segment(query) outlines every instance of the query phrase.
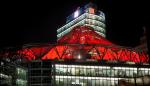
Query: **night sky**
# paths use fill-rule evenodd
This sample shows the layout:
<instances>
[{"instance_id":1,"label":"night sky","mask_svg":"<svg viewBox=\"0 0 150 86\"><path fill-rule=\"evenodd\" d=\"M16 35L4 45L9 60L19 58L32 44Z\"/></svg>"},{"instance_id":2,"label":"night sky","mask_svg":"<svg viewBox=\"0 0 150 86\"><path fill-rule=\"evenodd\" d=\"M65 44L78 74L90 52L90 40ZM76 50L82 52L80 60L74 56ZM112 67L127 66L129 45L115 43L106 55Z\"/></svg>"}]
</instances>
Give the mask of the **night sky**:
<instances>
[{"instance_id":1,"label":"night sky","mask_svg":"<svg viewBox=\"0 0 150 86\"><path fill-rule=\"evenodd\" d=\"M20 46L24 44L33 43L55 43L56 41L56 31L57 29L65 24L66 17L76 10L76 8L82 5L87 4L90 0L49 0L48 2L40 1L30 2L32 1L11 2L7 2L3 3L3 7L1 13L2 23L0 30L0 47ZM107 28L106 26L107 34L107 39L118 45L133 47L139 44L139 40L142 35L143 32L142 27L145 26L149 29L148 27L149 15L148 10L149 12L149 8L147 4L144 0L140 0L135 2L131 2L131 0L117 0L119 1L113 0L91 0L93 2L98 5L98 9L103 11L105 13L106 17L106 22Z\"/></svg>"}]
</instances>

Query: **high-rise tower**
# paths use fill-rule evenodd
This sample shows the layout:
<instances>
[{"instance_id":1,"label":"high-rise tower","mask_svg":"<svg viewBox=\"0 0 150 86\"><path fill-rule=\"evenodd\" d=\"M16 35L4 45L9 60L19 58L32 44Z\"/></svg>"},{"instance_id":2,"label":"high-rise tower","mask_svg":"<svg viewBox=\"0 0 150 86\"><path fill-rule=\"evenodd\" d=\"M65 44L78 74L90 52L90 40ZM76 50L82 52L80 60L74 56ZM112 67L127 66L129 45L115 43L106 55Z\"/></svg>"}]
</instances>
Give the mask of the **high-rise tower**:
<instances>
[{"instance_id":1,"label":"high-rise tower","mask_svg":"<svg viewBox=\"0 0 150 86\"><path fill-rule=\"evenodd\" d=\"M84 26L89 26L93 28L91 29L94 29L96 33L97 33L103 37L107 36L104 34L106 33L105 26L105 16L103 12L102 11L98 11L97 8L98 7L94 4L90 3L88 4L83 7L81 7L77 8L77 10L69 16L67 17L66 21L66 25L65 25L57 30L57 36L58 40L66 34L70 32L74 27L83 25Z\"/></svg>"},{"instance_id":2,"label":"high-rise tower","mask_svg":"<svg viewBox=\"0 0 150 86\"><path fill-rule=\"evenodd\" d=\"M67 17L66 24L57 30L57 44L29 44L25 45L19 50L11 52L12 51L3 52L2 56L0 52L1 57L10 59L17 62L17 63L23 61L28 63L29 86L117 86L121 83L124 82L132 84L134 86L140 85L141 86L150 84L150 66L148 63L149 59L147 54L141 50L138 50L126 47L119 46L108 41L105 37L106 37L105 32L106 34L105 25L105 17L104 13L98 10L95 4L90 3L82 7L79 7L74 13Z\"/></svg>"}]
</instances>

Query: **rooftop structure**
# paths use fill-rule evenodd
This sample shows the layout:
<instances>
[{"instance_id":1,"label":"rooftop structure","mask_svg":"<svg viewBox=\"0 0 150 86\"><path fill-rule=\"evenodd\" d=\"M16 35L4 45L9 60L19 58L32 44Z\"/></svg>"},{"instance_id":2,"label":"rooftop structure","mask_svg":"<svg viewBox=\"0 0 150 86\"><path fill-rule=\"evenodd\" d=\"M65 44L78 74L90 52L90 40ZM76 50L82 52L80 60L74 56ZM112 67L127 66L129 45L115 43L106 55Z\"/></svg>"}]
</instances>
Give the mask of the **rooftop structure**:
<instances>
[{"instance_id":1,"label":"rooftop structure","mask_svg":"<svg viewBox=\"0 0 150 86\"><path fill-rule=\"evenodd\" d=\"M121 46L114 44L106 39L105 21L105 17L104 13L98 10L95 4L90 3L82 7L78 8L74 13L67 17L66 24L57 30L57 44L26 44L20 49L13 51L9 51L7 50L0 53L0 58L8 58L12 61L19 62L25 61L28 65L29 77L30 82L29 83L30 86L50 86L48 85L57 86L114 86L119 85L121 80L123 80L133 85L146 85L150 83L149 74L150 76L150 66L148 62L149 60L148 54L139 49L130 48Z\"/></svg>"},{"instance_id":2,"label":"rooftop structure","mask_svg":"<svg viewBox=\"0 0 150 86\"><path fill-rule=\"evenodd\" d=\"M58 40L66 34L70 32L74 27L82 25L87 26L93 27L91 28L95 30L94 31L103 37L107 36L104 34L106 33L105 26L105 16L103 12L102 11L98 11L96 5L91 3L88 4L82 7L79 7L74 13L67 17L66 21L66 25L65 25L57 30L57 38Z\"/></svg>"}]
</instances>

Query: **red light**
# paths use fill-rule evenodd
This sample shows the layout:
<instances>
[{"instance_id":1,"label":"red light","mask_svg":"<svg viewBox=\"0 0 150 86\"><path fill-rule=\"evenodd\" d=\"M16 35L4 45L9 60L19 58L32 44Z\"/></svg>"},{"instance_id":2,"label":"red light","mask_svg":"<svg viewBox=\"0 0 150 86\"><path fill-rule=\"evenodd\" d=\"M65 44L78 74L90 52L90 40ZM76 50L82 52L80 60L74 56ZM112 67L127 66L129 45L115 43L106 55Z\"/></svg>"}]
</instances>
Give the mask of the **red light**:
<instances>
[{"instance_id":1,"label":"red light","mask_svg":"<svg viewBox=\"0 0 150 86\"><path fill-rule=\"evenodd\" d=\"M42 60L51 59L51 60L58 59L74 59L80 56L80 58L83 57L91 59L99 60L116 61L122 61L127 62L125 61L140 63L148 63L149 59L148 54L141 52L125 48L122 48L114 44L113 44L101 36L96 33L93 29L90 29L90 27L84 26L77 26L69 33L64 36L60 39L57 42L61 44L53 45L41 46L26 48L19 50L18 50L16 54L20 55L23 58L25 58L29 60L42 59ZM14 57L10 55L15 55L8 52L2 54L7 57Z\"/></svg>"}]
</instances>

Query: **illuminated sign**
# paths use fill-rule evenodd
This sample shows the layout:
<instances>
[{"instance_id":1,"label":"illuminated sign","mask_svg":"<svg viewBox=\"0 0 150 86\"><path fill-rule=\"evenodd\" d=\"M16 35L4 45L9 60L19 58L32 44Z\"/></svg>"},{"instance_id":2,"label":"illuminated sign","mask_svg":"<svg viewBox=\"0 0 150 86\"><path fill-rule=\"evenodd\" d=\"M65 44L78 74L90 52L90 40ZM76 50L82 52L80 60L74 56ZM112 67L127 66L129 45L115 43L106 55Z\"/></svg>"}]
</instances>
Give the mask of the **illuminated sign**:
<instances>
[{"instance_id":1,"label":"illuminated sign","mask_svg":"<svg viewBox=\"0 0 150 86\"><path fill-rule=\"evenodd\" d=\"M75 18L79 16L79 10L77 10L76 12L75 10L74 17Z\"/></svg>"}]
</instances>

